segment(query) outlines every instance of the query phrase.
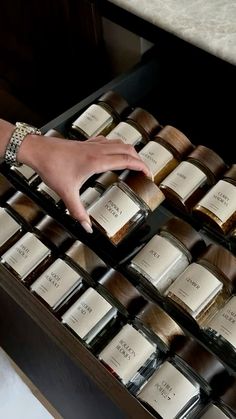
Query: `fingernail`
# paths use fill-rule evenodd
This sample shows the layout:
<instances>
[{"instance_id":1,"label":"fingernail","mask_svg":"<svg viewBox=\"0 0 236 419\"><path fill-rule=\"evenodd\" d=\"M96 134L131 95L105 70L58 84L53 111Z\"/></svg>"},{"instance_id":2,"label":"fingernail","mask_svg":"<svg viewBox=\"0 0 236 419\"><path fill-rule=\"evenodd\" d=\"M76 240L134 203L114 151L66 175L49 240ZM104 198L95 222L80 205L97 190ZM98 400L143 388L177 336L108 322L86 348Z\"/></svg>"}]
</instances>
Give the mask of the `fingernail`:
<instances>
[{"instance_id":1,"label":"fingernail","mask_svg":"<svg viewBox=\"0 0 236 419\"><path fill-rule=\"evenodd\" d=\"M93 232L93 231L92 227L90 223L86 221L82 221L81 224L81 225L87 233L92 234Z\"/></svg>"}]
</instances>

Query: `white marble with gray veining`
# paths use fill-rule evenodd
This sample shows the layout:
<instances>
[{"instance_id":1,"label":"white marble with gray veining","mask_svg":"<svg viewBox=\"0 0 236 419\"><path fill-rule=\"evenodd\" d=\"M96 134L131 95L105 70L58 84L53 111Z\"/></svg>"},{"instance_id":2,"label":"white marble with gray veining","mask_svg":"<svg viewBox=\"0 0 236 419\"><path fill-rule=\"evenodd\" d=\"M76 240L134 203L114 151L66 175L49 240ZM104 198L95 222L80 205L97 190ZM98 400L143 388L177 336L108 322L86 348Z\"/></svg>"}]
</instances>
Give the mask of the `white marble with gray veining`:
<instances>
[{"instance_id":1,"label":"white marble with gray veining","mask_svg":"<svg viewBox=\"0 0 236 419\"><path fill-rule=\"evenodd\" d=\"M233 64L236 64L236 0L108 0L115 4L173 34Z\"/></svg>"}]
</instances>

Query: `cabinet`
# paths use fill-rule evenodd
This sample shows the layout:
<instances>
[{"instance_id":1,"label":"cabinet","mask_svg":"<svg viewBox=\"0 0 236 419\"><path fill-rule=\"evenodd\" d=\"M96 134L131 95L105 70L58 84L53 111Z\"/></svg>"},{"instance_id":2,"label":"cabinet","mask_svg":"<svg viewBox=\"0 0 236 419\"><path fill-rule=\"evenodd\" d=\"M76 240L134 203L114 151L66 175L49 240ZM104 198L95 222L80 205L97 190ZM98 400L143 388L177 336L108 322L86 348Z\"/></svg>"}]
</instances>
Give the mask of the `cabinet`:
<instances>
[{"instance_id":1,"label":"cabinet","mask_svg":"<svg viewBox=\"0 0 236 419\"><path fill-rule=\"evenodd\" d=\"M168 124L178 127L196 144L203 144L216 150L229 164L236 162L232 152L232 139L234 135L234 124L233 111L228 104L230 96L234 97L235 68L228 64L168 35L165 37L162 33L159 46L146 54L138 65L127 74L123 75L112 81L45 126L42 130L46 131L50 128L56 128L65 134L72 120L106 91L112 89L122 94L132 106L141 106L154 114L163 125ZM121 383L112 376L103 366L60 322L23 284L18 281L0 265L0 296L1 302L2 346L20 365L50 401L66 419L78 417L79 406L76 402L76 389L73 385L78 364L120 408L127 417L144 419L154 417L127 390ZM17 188L30 196L74 236L78 238L97 252L108 265L115 267L130 255L135 243L146 240L153 235L164 221L170 217L169 209L162 206L155 211L142 229L117 248L113 247L108 241L97 233L88 237L82 229L52 204L42 200L32 187L31 189L11 171L2 165L1 170ZM235 252L230 242L217 236L209 236L209 240L218 241ZM201 227L196 219L185 217L197 230ZM53 387L56 380L62 381L62 386ZM236 370L232 366L229 370L236 376ZM23 331L26 324L28 329ZM30 351L26 347L29 343ZM71 375L67 377L68 370Z\"/></svg>"}]
</instances>

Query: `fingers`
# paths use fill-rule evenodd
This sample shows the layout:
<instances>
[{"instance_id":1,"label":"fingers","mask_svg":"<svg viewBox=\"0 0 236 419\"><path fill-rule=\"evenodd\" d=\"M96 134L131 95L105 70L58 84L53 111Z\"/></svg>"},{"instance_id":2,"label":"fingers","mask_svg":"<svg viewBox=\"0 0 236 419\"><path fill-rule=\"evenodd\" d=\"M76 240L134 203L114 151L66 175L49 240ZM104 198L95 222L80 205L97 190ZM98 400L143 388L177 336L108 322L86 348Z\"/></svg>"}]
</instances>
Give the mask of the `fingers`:
<instances>
[{"instance_id":1,"label":"fingers","mask_svg":"<svg viewBox=\"0 0 236 419\"><path fill-rule=\"evenodd\" d=\"M85 229L86 232L91 234L93 231L91 222L89 216L84 207L80 199L79 193L77 189L77 191L73 193L68 193L67 196L63 198L65 204L71 216L80 222L81 226Z\"/></svg>"},{"instance_id":2,"label":"fingers","mask_svg":"<svg viewBox=\"0 0 236 419\"><path fill-rule=\"evenodd\" d=\"M108 155L104 156L103 160L97 159L96 163L95 164L95 172L98 173L105 172L109 170L123 170L128 169L132 170L141 171L148 177L150 178L151 176L150 170L146 165L140 158L136 158L132 156L129 154L117 154L113 155Z\"/></svg>"}]
</instances>

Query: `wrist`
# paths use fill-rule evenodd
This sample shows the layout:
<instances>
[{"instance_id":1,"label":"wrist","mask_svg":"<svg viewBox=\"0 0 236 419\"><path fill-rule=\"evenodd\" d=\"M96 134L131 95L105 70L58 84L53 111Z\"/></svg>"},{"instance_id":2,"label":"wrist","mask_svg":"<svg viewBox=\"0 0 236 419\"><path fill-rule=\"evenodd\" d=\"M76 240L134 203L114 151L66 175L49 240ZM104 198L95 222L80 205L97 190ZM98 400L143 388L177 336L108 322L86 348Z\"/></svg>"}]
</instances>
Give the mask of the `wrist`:
<instances>
[{"instance_id":1,"label":"wrist","mask_svg":"<svg viewBox=\"0 0 236 419\"><path fill-rule=\"evenodd\" d=\"M42 149L44 141L43 140L43 136L38 135L34 134L27 134L18 151L17 156L17 161L20 163L25 164L31 167L35 170L37 171L37 162L39 158L40 153L40 149Z\"/></svg>"}]
</instances>

